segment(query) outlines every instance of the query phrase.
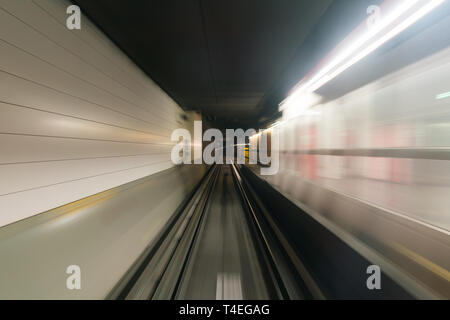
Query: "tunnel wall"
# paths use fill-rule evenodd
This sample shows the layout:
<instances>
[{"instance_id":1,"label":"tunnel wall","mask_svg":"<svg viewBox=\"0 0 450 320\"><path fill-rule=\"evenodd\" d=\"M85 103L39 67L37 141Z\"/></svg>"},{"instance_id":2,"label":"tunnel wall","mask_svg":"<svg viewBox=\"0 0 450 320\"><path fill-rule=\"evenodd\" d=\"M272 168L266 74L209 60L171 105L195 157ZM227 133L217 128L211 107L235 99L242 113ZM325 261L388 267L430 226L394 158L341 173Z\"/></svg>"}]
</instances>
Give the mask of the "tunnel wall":
<instances>
[{"instance_id":1,"label":"tunnel wall","mask_svg":"<svg viewBox=\"0 0 450 320\"><path fill-rule=\"evenodd\" d=\"M121 51L83 15L81 19L81 30L69 30L66 26L68 1L52 0L26 1L0 0L0 94L0 226L28 217L171 167L170 154L172 143L169 138L172 130L183 125L179 106L148 77Z\"/></svg>"}]
</instances>

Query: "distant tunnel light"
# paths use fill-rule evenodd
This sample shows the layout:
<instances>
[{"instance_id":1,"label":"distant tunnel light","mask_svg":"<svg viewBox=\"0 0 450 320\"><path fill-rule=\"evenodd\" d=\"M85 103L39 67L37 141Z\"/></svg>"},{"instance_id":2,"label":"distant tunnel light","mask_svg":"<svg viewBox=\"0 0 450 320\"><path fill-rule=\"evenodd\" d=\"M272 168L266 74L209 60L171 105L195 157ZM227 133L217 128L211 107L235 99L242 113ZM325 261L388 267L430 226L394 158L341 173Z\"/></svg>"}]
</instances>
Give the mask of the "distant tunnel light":
<instances>
[{"instance_id":1,"label":"distant tunnel light","mask_svg":"<svg viewBox=\"0 0 450 320\"><path fill-rule=\"evenodd\" d=\"M447 92L436 95L436 100L440 100L448 98L450 98L450 91L448 92Z\"/></svg>"},{"instance_id":2,"label":"distant tunnel light","mask_svg":"<svg viewBox=\"0 0 450 320\"><path fill-rule=\"evenodd\" d=\"M388 0L383 3L381 20L371 28L360 28L356 30L337 47L326 59L331 60L314 73L307 76L297 84L294 91L283 103L293 100L298 100L298 96L315 91L365 57L415 23L447 0Z\"/></svg>"}]
</instances>

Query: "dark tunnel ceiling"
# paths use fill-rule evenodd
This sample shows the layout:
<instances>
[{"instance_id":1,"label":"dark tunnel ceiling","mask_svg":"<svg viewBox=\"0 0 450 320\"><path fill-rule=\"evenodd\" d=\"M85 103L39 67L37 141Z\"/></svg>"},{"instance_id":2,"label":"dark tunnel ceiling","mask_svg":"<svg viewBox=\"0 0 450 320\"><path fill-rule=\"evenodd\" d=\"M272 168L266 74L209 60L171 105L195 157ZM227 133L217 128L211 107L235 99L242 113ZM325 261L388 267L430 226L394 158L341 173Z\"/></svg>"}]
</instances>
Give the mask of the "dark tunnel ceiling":
<instances>
[{"instance_id":1,"label":"dark tunnel ceiling","mask_svg":"<svg viewBox=\"0 0 450 320\"><path fill-rule=\"evenodd\" d=\"M75 0L84 13L96 24L141 68L186 110L201 110L205 116L229 125L258 126L257 120L269 119L276 113L278 104L285 96L288 90L334 46L365 17L367 6L374 0L208 0Z\"/></svg>"},{"instance_id":2,"label":"dark tunnel ceiling","mask_svg":"<svg viewBox=\"0 0 450 320\"><path fill-rule=\"evenodd\" d=\"M154 80L175 100L185 109L200 109L207 114L222 118L236 117L241 118L257 116L257 107L265 93L269 90L293 56L296 50L332 1L328 0L303 1L295 0L172 0L145 1L78 0L81 9Z\"/></svg>"}]
</instances>

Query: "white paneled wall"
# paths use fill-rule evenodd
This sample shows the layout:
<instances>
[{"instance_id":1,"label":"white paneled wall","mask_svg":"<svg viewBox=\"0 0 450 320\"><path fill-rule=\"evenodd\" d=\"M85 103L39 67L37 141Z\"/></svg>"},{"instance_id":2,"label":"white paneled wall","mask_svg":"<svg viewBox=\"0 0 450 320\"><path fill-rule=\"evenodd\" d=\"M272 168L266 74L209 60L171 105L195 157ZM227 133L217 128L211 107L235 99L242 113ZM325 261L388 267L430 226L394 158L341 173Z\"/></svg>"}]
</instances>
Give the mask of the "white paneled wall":
<instances>
[{"instance_id":1,"label":"white paneled wall","mask_svg":"<svg viewBox=\"0 0 450 320\"><path fill-rule=\"evenodd\" d=\"M83 15L80 30L67 30L66 25L66 9L72 3L64 0L0 0L0 226L7 224L146 176L171 167L170 152L173 144L170 140L170 133L180 125L182 111L174 101L166 94Z\"/></svg>"}]
</instances>

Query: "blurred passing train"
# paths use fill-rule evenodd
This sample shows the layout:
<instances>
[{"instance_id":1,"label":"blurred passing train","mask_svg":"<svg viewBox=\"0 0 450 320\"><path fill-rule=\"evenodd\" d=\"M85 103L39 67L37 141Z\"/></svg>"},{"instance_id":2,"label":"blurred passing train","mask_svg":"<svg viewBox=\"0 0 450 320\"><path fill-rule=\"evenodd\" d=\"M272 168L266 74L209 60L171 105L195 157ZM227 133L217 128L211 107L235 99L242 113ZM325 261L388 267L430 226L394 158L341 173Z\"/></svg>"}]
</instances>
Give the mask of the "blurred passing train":
<instances>
[{"instance_id":1,"label":"blurred passing train","mask_svg":"<svg viewBox=\"0 0 450 320\"><path fill-rule=\"evenodd\" d=\"M313 92L291 95L279 106L284 116L264 133L270 136L275 129L279 136L279 172L275 175L262 177L313 217L370 260L381 266L384 271L418 297L427 298L433 297L450 298L450 59L450 17L439 12L427 21L381 48ZM251 138L252 144L261 139L260 133Z\"/></svg>"}]
</instances>

